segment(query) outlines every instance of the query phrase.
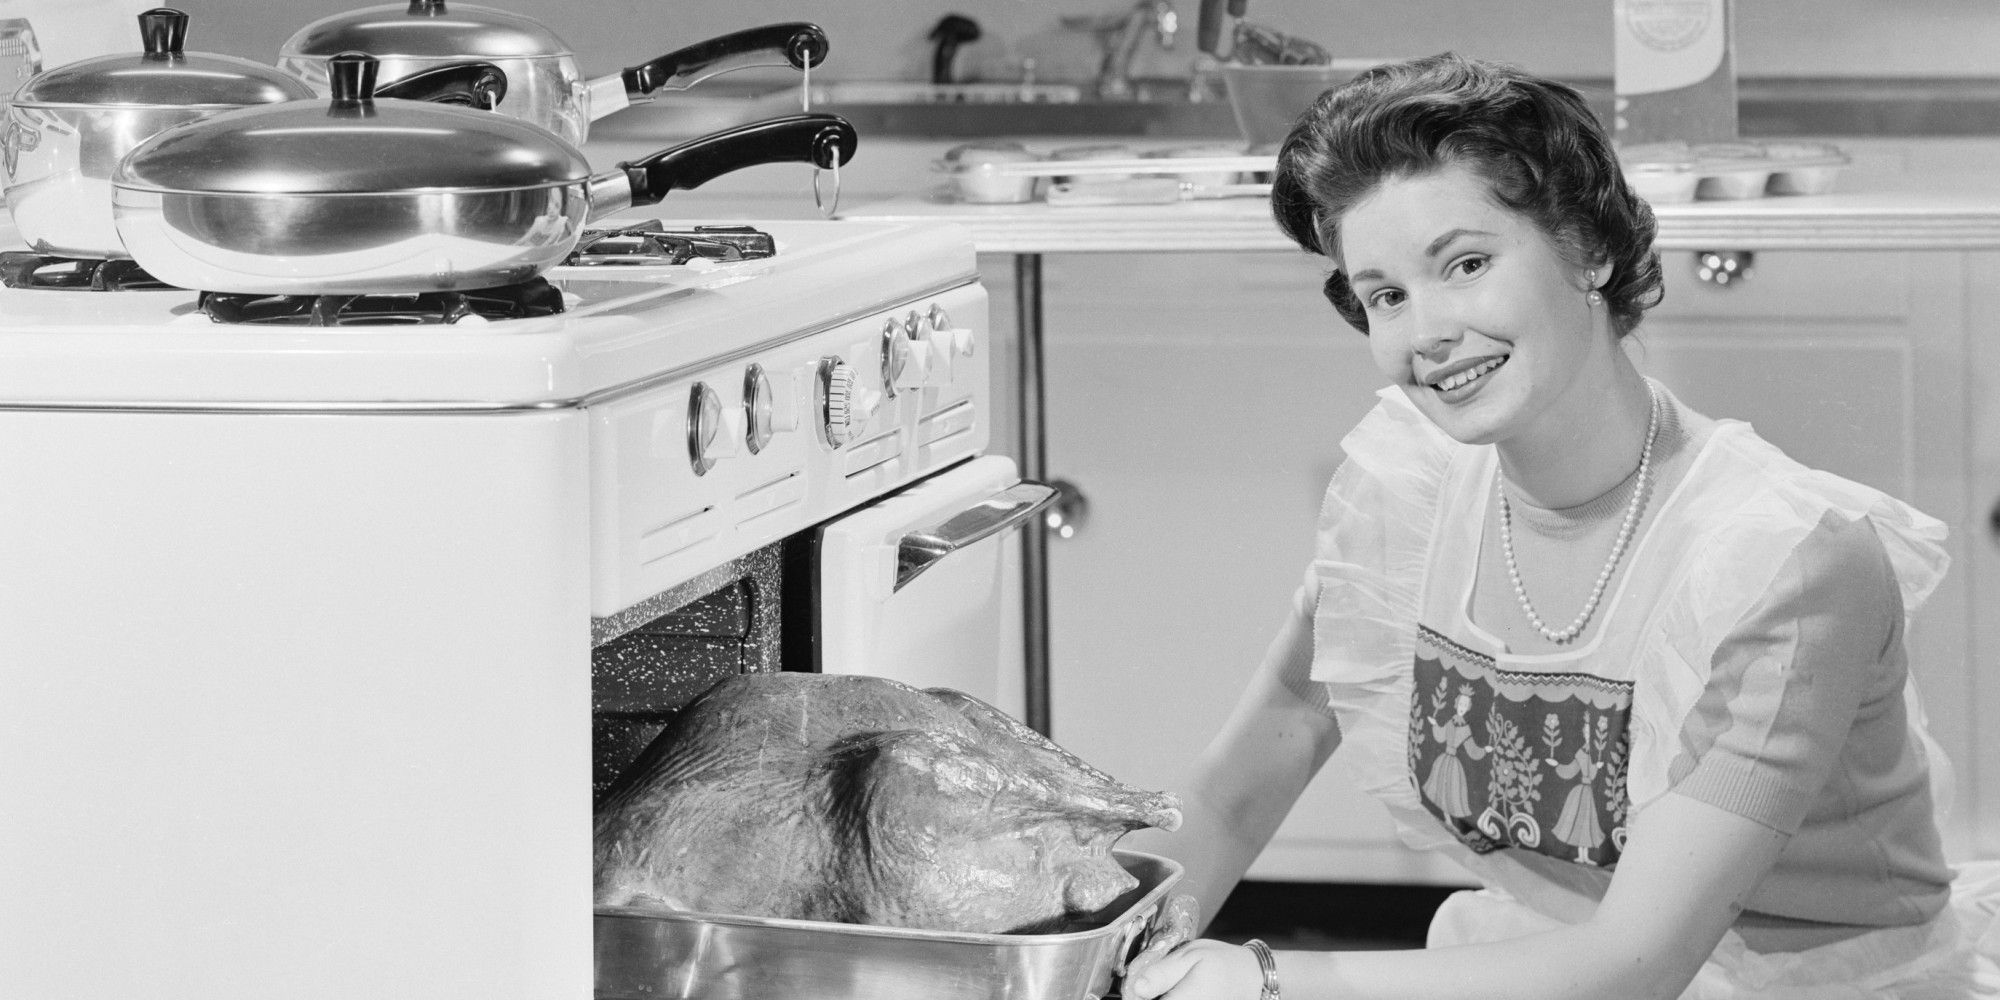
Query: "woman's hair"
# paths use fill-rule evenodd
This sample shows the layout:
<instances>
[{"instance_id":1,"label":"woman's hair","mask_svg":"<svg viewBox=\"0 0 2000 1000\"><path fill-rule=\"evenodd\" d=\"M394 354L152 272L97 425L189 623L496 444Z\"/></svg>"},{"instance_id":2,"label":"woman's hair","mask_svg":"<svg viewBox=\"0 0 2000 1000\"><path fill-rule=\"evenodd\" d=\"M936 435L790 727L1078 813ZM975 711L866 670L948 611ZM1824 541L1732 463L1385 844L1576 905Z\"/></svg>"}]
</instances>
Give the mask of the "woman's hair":
<instances>
[{"instance_id":1,"label":"woman's hair","mask_svg":"<svg viewBox=\"0 0 2000 1000\"><path fill-rule=\"evenodd\" d=\"M1657 227L1651 208L1628 188L1604 130L1580 94L1572 88L1504 66L1447 54L1375 67L1321 96L1288 135L1279 151L1272 195L1273 214L1285 233L1307 251L1336 259L1340 226L1346 213L1387 179L1421 175L1455 163L1470 166L1488 181L1496 200L1537 224L1564 260L1579 268L1611 266L1611 280L1601 289L1617 335L1625 336L1663 295L1658 254L1651 248ZM1366 334L1367 316L1338 265L1325 282L1325 295L1352 326Z\"/></svg>"}]
</instances>

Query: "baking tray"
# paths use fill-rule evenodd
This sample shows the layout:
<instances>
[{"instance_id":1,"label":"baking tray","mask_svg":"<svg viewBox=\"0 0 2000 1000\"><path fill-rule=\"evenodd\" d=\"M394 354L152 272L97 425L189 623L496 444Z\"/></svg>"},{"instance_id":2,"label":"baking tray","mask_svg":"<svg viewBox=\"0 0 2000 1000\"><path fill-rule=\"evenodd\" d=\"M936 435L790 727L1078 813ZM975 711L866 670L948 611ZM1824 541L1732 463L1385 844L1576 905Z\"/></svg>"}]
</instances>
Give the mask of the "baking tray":
<instances>
[{"instance_id":1,"label":"baking tray","mask_svg":"<svg viewBox=\"0 0 2000 1000\"><path fill-rule=\"evenodd\" d=\"M1073 932L1019 935L930 931L851 924L602 906L594 911L596 1000L1007 1000L1098 1000L1110 996L1151 921L1181 877L1182 867L1170 859L1138 852L1114 850L1114 858L1141 883Z\"/></svg>"},{"instance_id":2,"label":"baking tray","mask_svg":"<svg viewBox=\"0 0 2000 1000\"><path fill-rule=\"evenodd\" d=\"M1694 144L1669 142L1624 148L1619 153L1628 184L1643 198L1654 204L1688 203L1697 200L1734 200L1776 195L1816 195L1830 193L1838 174L1850 159L1836 147L1828 143L1775 141L1771 142L1732 141Z\"/></svg>"}]
</instances>

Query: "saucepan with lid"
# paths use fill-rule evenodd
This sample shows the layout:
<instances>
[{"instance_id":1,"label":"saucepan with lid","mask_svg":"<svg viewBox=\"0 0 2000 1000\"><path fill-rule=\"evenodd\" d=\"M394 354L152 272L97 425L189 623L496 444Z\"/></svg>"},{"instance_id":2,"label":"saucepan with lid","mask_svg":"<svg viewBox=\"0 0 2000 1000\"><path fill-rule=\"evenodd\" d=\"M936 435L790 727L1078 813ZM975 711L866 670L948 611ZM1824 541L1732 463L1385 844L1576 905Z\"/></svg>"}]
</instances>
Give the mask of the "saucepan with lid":
<instances>
[{"instance_id":1,"label":"saucepan with lid","mask_svg":"<svg viewBox=\"0 0 2000 1000\"><path fill-rule=\"evenodd\" d=\"M802 22L771 24L704 40L611 75L585 80L571 47L540 21L507 11L443 0L409 0L407 6L395 4L369 7L323 18L304 26L282 45L278 65L328 94L328 61L337 53L357 51L377 56L387 77L470 59L494 62L506 72L514 87L497 111L538 124L578 145L586 140L590 121L647 99L658 90L682 90L719 73L757 66L805 68L823 63L830 45L819 26Z\"/></svg>"},{"instance_id":2,"label":"saucepan with lid","mask_svg":"<svg viewBox=\"0 0 2000 1000\"><path fill-rule=\"evenodd\" d=\"M171 127L237 109L313 98L310 87L276 68L233 56L183 51L190 17L178 9L156 8L137 15L144 51L85 59L38 74L14 92L4 131L4 176L8 207L23 238L36 252L82 258L126 258L113 221L110 177L121 159L144 140ZM377 92L383 96L491 107L506 93L505 75L490 64L461 63L437 67Z\"/></svg>"},{"instance_id":3,"label":"saucepan with lid","mask_svg":"<svg viewBox=\"0 0 2000 1000\"><path fill-rule=\"evenodd\" d=\"M745 166L792 161L833 169L851 158L857 142L853 126L835 115L805 114L765 120L700 137L594 176L577 147L536 125L480 110L370 96L376 60L356 52L332 60L332 97L228 112L163 133L134 148L113 174L113 213L119 235L137 264L167 284L206 291L269 294L377 294L481 289L523 282L560 262L579 240L586 220L665 197Z\"/></svg>"}]
</instances>

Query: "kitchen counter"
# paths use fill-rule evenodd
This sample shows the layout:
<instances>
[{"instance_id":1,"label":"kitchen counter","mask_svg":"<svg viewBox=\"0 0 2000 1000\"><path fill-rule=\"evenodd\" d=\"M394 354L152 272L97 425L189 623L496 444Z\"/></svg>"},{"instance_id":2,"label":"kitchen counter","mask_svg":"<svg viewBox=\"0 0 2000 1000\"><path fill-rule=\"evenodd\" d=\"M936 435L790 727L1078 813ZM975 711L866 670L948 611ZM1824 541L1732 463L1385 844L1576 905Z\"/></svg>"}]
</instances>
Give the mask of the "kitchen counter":
<instances>
[{"instance_id":1,"label":"kitchen counter","mask_svg":"<svg viewBox=\"0 0 2000 1000\"><path fill-rule=\"evenodd\" d=\"M2000 189L1983 190L1969 185L1932 191L1877 191L1654 206L1659 225L1657 244L1662 250L1871 249L2000 249ZM968 227L980 252L1022 254L1085 252L1182 251L1274 251L1295 249L1271 221L1267 201L1257 198L1223 199L1154 206L1054 207L1040 201L1015 205L973 205L922 197L905 197L858 205L842 213L847 218L946 221Z\"/></svg>"},{"instance_id":2,"label":"kitchen counter","mask_svg":"<svg viewBox=\"0 0 2000 1000\"><path fill-rule=\"evenodd\" d=\"M1001 206L964 204L934 194L902 196L857 204L841 213L843 218L956 223L968 229L978 252L1013 255L1015 283L1015 403L1019 429L1017 453L1024 478L1047 482L1050 475L1044 405L1044 254L1073 253L1263 251L1297 251L1272 222L1266 198L1240 198L1182 202L1168 205L1052 206L1043 201ZM1865 181L1851 193L1657 205L1658 247L1666 251L1864 250L2000 250L2000 186L1977 172L1894 174ZM1030 692L1047 693L1051 687L1047 532L1023 532L1024 650ZM1051 717L1048 705L1034 704L1040 718Z\"/></svg>"}]
</instances>

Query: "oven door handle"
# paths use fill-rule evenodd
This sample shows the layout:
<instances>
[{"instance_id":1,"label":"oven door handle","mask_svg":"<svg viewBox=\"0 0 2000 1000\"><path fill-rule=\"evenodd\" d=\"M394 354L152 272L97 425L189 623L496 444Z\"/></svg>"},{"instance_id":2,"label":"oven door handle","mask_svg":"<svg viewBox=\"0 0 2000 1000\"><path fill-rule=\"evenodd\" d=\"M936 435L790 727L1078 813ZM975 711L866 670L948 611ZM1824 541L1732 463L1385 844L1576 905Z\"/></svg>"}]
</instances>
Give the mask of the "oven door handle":
<instances>
[{"instance_id":1,"label":"oven door handle","mask_svg":"<svg viewBox=\"0 0 2000 1000\"><path fill-rule=\"evenodd\" d=\"M898 546L898 566L894 590L899 590L946 556L1020 524L1050 506L1060 495L1056 488L1037 482L1024 480L931 526L905 535Z\"/></svg>"}]
</instances>

